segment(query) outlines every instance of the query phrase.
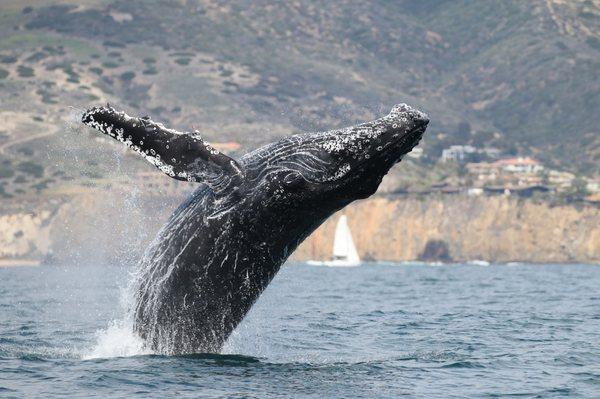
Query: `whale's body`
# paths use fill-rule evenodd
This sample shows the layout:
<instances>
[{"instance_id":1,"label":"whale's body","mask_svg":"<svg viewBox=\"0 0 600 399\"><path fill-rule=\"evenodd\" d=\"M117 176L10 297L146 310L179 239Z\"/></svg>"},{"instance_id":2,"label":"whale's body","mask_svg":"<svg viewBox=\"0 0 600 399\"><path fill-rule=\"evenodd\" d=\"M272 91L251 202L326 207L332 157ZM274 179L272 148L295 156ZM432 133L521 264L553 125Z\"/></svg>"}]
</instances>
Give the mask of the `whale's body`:
<instances>
[{"instance_id":1,"label":"whale's body","mask_svg":"<svg viewBox=\"0 0 600 399\"><path fill-rule=\"evenodd\" d=\"M125 143L171 177L203 183L190 198L177 209L146 252L136 276L135 329L153 350L163 353L217 352L296 247L331 215L353 201L373 194L387 171L418 143L428 123L426 115L402 104L385 117L353 127L326 132L295 135L257 149L236 161L214 150L195 133L182 134L146 119L132 118L109 107L94 108L84 113L83 122Z\"/></svg>"}]
</instances>

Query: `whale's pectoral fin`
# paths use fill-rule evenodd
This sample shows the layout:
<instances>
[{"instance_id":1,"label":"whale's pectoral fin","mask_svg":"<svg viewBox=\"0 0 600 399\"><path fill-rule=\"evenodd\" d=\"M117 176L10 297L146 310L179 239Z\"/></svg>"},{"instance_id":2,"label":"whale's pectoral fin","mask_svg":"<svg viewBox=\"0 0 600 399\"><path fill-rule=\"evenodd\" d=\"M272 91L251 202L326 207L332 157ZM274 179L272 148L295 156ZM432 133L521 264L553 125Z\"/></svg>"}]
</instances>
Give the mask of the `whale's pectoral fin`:
<instances>
[{"instance_id":1,"label":"whale's pectoral fin","mask_svg":"<svg viewBox=\"0 0 600 399\"><path fill-rule=\"evenodd\" d=\"M243 171L234 159L221 153L202 140L198 133L182 133L165 127L161 124L154 122L147 117L141 118L130 117L123 112L117 112L112 106L91 108L82 115L82 122L124 143L169 176L179 180L202 182L214 187L219 187L230 182L243 178Z\"/></svg>"}]
</instances>

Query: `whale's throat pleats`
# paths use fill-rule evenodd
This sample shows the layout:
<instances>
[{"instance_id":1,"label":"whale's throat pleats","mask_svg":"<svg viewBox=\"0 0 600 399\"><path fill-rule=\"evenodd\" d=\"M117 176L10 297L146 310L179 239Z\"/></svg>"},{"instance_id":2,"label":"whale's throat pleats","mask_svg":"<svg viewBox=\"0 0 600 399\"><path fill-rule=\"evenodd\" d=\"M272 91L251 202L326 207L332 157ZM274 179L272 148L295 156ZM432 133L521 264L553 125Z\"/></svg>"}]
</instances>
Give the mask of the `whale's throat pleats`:
<instances>
[{"instance_id":1,"label":"whale's throat pleats","mask_svg":"<svg viewBox=\"0 0 600 399\"><path fill-rule=\"evenodd\" d=\"M214 189L238 183L244 174L239 164L232 158L221 153L202 140L198 132L184 133L168 128L147 118L134 118L107 105L107 107L97 107L90 109L83 114L82 119L83 123L96 129L105 134L122 142L139 154L167 175L178 180L206 183Z\"/></svg>"}]
</instances>

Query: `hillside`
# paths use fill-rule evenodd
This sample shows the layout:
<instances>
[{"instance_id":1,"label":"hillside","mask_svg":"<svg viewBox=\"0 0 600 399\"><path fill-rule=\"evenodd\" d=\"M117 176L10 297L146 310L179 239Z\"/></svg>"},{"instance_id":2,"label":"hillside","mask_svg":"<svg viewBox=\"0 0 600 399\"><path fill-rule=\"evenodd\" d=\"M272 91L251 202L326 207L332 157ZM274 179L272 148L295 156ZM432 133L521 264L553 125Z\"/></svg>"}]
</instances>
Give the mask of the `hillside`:
<instances>
[{"instance_id":1,"label":"hillside","mask_svg":"<svg viewBox=\"0 0 600 399\"><path fill-rule=\"evenodd\" d=\"M397 102L409 102L429 112L432 122L423 145L425 163L433 163L448 144L494 145L507 153L531 154L551 166L591 175L598 174L600 162L600 78L600 1L519 0L495 1L295 1L291 2L247 1L242 2L169 0L91 0L85 1L5 0L0 7L0 192L18 193L43 189L57 181L101 176L112 170L102 161L115 158L109 144L93 144L74 123L79 109L107 101L135 114L145 114L181 129L198 128L211 141L238 140L248 149L291 132L332 128L379 116ZM79 159L77 168L72 168L72 159Z\"/></svg>"}]
</instances>

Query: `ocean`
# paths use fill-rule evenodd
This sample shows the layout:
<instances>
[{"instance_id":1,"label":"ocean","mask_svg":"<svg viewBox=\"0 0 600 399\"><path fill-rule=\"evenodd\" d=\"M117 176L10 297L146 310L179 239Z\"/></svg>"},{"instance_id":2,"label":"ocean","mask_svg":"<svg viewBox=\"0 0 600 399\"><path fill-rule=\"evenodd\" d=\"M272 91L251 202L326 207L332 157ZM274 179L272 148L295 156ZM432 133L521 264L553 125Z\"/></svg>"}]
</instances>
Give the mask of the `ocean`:
<instances>
[{"instance_id":1,"label":"ocean","mask_svg":"<svg viewBox=\"0 0 600 399\"><path fill-rule=\"evenodd\" d=\"M67 397L71 398L108 397L305 398L462 398L467 397L600 398L600 267L587 265L432 265L371 263L355 268L332 268L293 264L286 264L227 343L222 354L199 354L191 356L162 356L148 353L131 333L124 309L128 303L126 287L129 277L127 267L91 265L0 268L0 397Z\"/></svg>"}]
</instances>

